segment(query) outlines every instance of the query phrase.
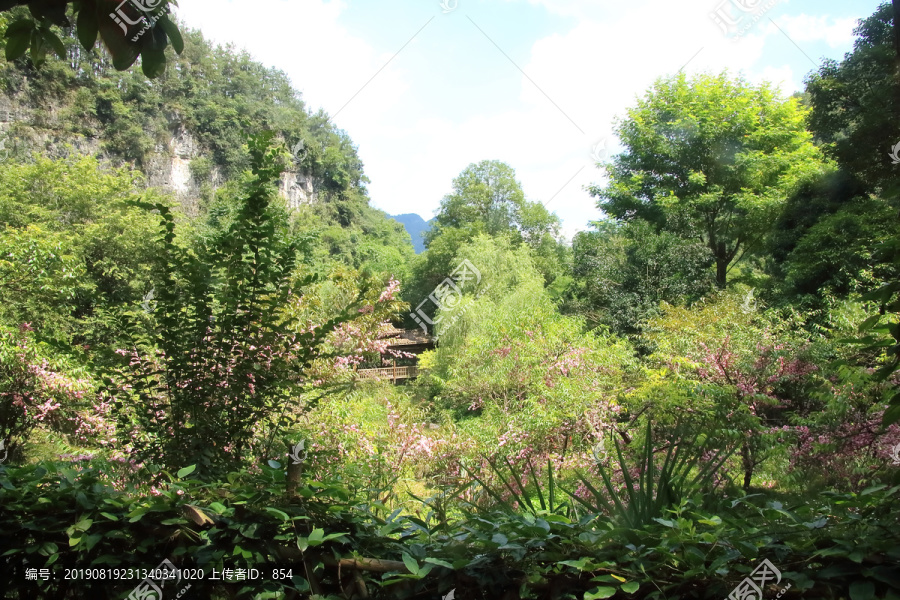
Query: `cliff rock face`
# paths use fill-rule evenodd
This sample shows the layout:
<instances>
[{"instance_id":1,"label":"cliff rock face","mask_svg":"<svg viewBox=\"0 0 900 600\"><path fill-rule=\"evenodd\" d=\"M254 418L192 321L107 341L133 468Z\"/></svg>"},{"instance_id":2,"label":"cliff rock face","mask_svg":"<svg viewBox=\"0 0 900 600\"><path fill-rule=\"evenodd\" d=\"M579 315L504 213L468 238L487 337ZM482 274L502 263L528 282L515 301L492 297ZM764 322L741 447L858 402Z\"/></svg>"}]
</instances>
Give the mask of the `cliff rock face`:
<instances>
[{"instance_id":1,"label":"cliff rock face","mask_svg":"<svg viewBox=\"0 0 900 600\"><path fill-rule=\"evenodd\" d=\"M188 214L196 215L199 209L198 202L203 184L208 182L213 190L224 183L224 178L217 167L212 167L207 174L199 176L191 167L192 162L203 156L202 150L190 133L179 124L176 124L172 135L167 144L148 157L145 161L144 171L150 186L162 189L175 195Z\"/></svg>"},{"instance_id":2,"label":"cliff rock face","mask_svg":"<svg viewBox=\"0 0 900 600\"><path fill-rule=\"evenodd\" d=\"M13 101L6 97L0 96L0 143L3 148L0 152L0 160L9 156L26 157L35 151L52 158L59 158L73 153L87 155L102 156L100 140L95 137L68 134L61 132L56 111L52 109L48 112L40 113Z\"/></svg>"},{"instance_id":3,"label":"cliff rock face","mask_svg":"<svg viewBox=\"0 0 900 600\"><path fill-rule=\"evenodd\" d=\"M296 208L303 204L312 204L316 202L318 194L315 189L312 178L297 170L291 170L283 173L279 192L282 197L286 199L290 208Z\"/></svg>"},{"instance_id":4,"label":"cliff rock face","mask_svg":"<svg viewBox=\"0 0 900 600\"><path fill-rule=\"evenodd\" d=\"M214 190L225 183L225 178L218 166L209 166L208 152L181 123L175 121L170 128L171 136L166 144L161 144L145 158L142 170L149 186L161 189L174 195L189 215L196 215L199 210L199 203L204 185ZM66 132L52 110L33 111L10 97L0 97L0 161L10 155L24 157L34 152L56 158L72 153L90 155L117 163L121 160L106 153L98 137L79 135ZM318 194L312 178L295 168L285 172L281 179L279 192L292 208L316 202ZM47 115L38 123L38 114ZM202 163L195 163L199 159L203 159Z\"/></svg>"},{"instance_id":5,"label":"cliff rock face","mask_svg":"<svg viewBox=\"0 0 900 600\"><path fill-rule=\"evenodd\" d=\"M197 214L197 200L200 196L202 184L208 183L213 190L223 184L225 179L218 167L213 165L208 174L199 174L191 167L194 161L207 154L195 140L191 133L179 124L175 124L175 131L163 152L157 152L148 159L145 169L149 185L168 191L175 195L190 214ZM289 170L284 173L280 182L279 192L291 208L315 202L317 195L312 179L298 170Z\"/></svg>"}]
</instances>

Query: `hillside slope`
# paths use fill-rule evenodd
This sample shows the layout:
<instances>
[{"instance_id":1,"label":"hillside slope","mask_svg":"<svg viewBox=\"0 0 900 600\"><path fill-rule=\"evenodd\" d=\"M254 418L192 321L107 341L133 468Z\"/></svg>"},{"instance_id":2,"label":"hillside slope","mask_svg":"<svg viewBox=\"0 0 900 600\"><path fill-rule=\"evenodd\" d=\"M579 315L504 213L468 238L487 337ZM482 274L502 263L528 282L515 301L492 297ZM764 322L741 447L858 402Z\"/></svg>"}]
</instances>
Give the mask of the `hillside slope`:
<instances>
[{"instance_id":1,"label":"hillside slope","mask_svg":"<svg viewBox=\"0 0 900 600\"><path fill-rule=\"evenodd\" d=\"M94 155L115 165L131 164L145 175L146 183L175 195L187 215L201 215L214 199L216 190L240 177L250 164L245 145L246 136L271 128L295 153L295 168L282 174L280 192L305 227L320 239L325 254L357 267L374 253L388 254L379 261L386 264L406 260L413 252L403 227L369 204L363 167L350 136L330 123L328 114L310 111L284 72L267 67L231 47L214 47L199 31L182 28L186 47L180 56L169 50L169 67L159 79L149 80L137 68L117 73L105 52L85 52L69 30L62 38L68 53L65 61L52 57L37 71L28 58L0 63L0 137L11 160L29 160L33 153L56 157L73 153ZM366 248L357 247L367 237Z\"/></svg>"}]
</instances>

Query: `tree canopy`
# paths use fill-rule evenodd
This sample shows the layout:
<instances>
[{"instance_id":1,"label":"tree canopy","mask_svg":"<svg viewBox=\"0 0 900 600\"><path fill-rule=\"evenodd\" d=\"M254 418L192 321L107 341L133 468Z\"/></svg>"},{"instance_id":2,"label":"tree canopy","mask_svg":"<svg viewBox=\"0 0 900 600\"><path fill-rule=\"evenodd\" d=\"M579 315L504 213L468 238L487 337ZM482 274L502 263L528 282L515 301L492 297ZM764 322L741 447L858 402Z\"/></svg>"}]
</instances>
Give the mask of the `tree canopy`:
<instances>
[{"instance_id":1,"label":"tree canopy","mask_svg":"<svg viewBox=\"0 0 900 600\"><path fill-rule=\"evenodd\" d=\"M684 74L657 81L615 129L626 150L606 168L609 184L590 188L592 195L598 198L598 207L614 218L625 221L643 219L657 228L702 241L715 257L717 285L724 288L730 268L747 253L758 249L781 206L794 186L825 169L823 158L805 128L805 112L796 98L784 99L768 84L756 86L724 73L717 75L699 75L690 79Z\"/></svg>"},{"instance_id":2,"label":"tree canopy","mask_svg":"<svg viewBox=\"0 0 900 600\"><path fill-rule=\"evenodd\" d=\"M514 170L508 164L498 161L486 160L468 165L453 182L453 192L443 198L440 209L433 226L426 235L426 246L446 228L468 229L472 234L485 233L492 236L511 234L531 245L537 245L544 235L558 236L560 220L544 208L540 203L527 200L521 185L516 179Z\"/></svg>"}]
</instances>

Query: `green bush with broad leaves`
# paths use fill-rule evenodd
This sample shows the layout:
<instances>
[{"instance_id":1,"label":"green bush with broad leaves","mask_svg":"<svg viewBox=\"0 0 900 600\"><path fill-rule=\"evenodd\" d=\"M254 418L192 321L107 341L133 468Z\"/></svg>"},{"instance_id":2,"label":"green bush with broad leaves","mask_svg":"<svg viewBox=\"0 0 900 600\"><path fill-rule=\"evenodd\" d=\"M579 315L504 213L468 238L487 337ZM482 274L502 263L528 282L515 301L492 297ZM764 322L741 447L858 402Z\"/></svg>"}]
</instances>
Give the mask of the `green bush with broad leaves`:
<instances>
[{"instance_id":1,"label":"green bush with broad leaves","mask_svg":"<svg viewBox=\"0 0 900 600\"><path fill-rule=\"evenodd\" d=\"M326 335L351 316L351 308L317 327L302 331L291 330L284 312L292 296L297 248L285 236L286 226L271 205L275 194L273 183L282 170L282 147L273 144L272 132L250 139L248 147L253 158L253 172L237 216L216 243L191 249L177 241L175 217L165 204L137 204L160 214L162 252L158 258L152 295L148 295L141 310L135 311L127 324L133 336L132 346L118 351L126 359L113 378L122 435L131 435L131 452L145 462L169 465L196 461L204 479L223 468L240 464L246 452L261 456L271 450L260 446L256 433L260 426L282 427L294 415L284 407L295 399L303 385L303 370L310 365Z\"/></svg>"},{"instance_id":2,"label":"green bush with broad leaves","mask_svg":"<svg viewBox=\"0 0 900 600\"><path fill-rule=\"evenodd\" d=\"M122 598L141 581L139 576L111 583L99 575L66 581L64 577L79 569L152 569L166 560L179 569L203 569L204 577L191 579L193 593L209 598L305 597L344 598L357 594L380 600L444 596L452 589L460 600L488 597L521 599L725 597L765 558L781 571L780 583L770 582L766 593L789 587L787 597L844 598L898 598L900 551L891 525L900 515L896 497L900 487L877 486L855 494L825 493L806 500L768 500L757 495L728 498L670 497L654 518L633 522L587 509L572 511L573 503L531 486L519 488L526 511L501 503L481 508L460 498L456 488L422 500L420 515L381 512L383 507L350 491L341 480L299 480L291 494L286 491L288 477L282 465L274 461L206 483L192 478L195 466L160 472L106 469L96 460L83 468L57 463L0 468L0 560L5 574L0 583L2 597L56 597L77 586L82 597ZM210 580L211 570L256 568L264 573L257 581L227 582ZM52 568L53 580L27 580L28 568ZM160 474L163 479L152 487L144 482ZM274 569L289 577L273 578Z\"/></svg>"}]
</instances>

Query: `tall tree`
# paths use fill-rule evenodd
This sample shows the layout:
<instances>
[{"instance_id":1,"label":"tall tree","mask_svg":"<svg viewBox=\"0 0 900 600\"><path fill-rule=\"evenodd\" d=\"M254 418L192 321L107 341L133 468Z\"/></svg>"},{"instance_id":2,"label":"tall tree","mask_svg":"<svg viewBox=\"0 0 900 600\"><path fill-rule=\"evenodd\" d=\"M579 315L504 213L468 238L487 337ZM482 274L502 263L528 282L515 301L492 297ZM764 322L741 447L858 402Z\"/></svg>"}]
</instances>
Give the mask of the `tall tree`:
<instances>
[{"instance_id":1,"label":"tall tree","mask_svg":"<svg viewBox=\"0 0 900 600\"><path fill-rule=\"evenodd\" d=\"M857 37L853 51L846 54L843 61L826 60L817 72L810 75L807 84L811 107L809 127L818 141L822 142L827 153L834 158L841 168L864 182L869 192L878 193L888 199L898 197L897 168L890 155L900 140L900 81L896 64L899 56L892 24L894 13L891 5L885 1L872 16L862 21L854 31Z\"/></svg>"},{"instance_id":2,"label":"tall tree","mask_svg":"<svg viewBox=\"0 0 900 600\"><path fill-rule=\"evenodd\" d=\"M406 299L415 306L428 294L435 285L451 274L463 257L457 254L461 246L483 234L495 238L506 237L514 246L527 245L547 286L565 273L566 249L559 239L560 220L540 203L527 200L513 168L507 164L497 160L485 160L478 163L472 163L453 180L453 192L442 199L440 210L431 228L424 236L427 251L418 257L414 269L413 284L406 289Z\"/></svg>"},{"instance_id":3,"label":"tall tree","mask_svg":"<svg viewBox=\"0 0 900 600\"><path fill-rule=\"evenodd\" d=\"M469 165L453 182L453 192L443 199L433 227L426 235L426 246L430 244L443 229L452 228L468 229L475 235L482 232L492 236L511 234L533 246L537 245L545 235L558 236L560 220L539 203L528 201L512 167L500 161L485 160Z\"/></svg>"},{"instance_id":4,"label":"tall tree","mask_svg":"<svg viewBox=\"0 0 900 600\"><path fill-rule=\"evenodd\" d=\"M842 169L864 182L870 195L890 206L894 212L885 234L871 253L881 270L879 278L884 285L862 298L880 303L880 314L866 319L859 328L866 335L860 341L885 359L882 367L876 371L876 378L896 382L900 363L900 327L896 324L900 314L900 239L896 234L896 212L900 203L900 189L896 174L900 151L900 28L897 21L900 16L900 1L882 3L874 14L861 22L854 32L857 36L853 51L839 64L834 61L826 62L807 84L813 109L810 120L810 128L824 141ZM900 421L900 393L895 386L889 406L883 416L883 424L887 426Z\"/></svg>"},{"instance_id":5,"label":"tall tree","mask_svg":"<svg viewBox=\"0 0 900 600\"><path fill-rule=\"evenodd\" d=\"M684 74L658 81L617 126L616 131L626 150L605 169L610 181L605 187L593 186L589 190L598 200L598 207L616 219L627 221L639 219L653 223L659 229L702 241L715 258L717 286L725 288L729 270L747 253L756 250L794 185L823 170L823 159L805 129L805 112L796 98L784 99L768 84L755 86L724 73L717 75L702 74L689 80Z\"/></svg>"},{"instance_id":6,"label":"tall tree","mask_svg":"<svg viewBox=\"0 0 900 600\"><path fill-rule=\"evenodd\" d=\"M614 221L604 221L593 224L597 230L578 233L573 241L573 295L577 298L570 304L572 308L586 316L591 325L604 324L619 334L637 334L641 329L642 323L656 314L661 302L678 305L695 300L712 290L714 285L710 269L712 257L708 249L696 240L687 240L669 232L656 233L648 222L640 221L623 225Z\"/></svg>"}]
</instances>

